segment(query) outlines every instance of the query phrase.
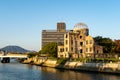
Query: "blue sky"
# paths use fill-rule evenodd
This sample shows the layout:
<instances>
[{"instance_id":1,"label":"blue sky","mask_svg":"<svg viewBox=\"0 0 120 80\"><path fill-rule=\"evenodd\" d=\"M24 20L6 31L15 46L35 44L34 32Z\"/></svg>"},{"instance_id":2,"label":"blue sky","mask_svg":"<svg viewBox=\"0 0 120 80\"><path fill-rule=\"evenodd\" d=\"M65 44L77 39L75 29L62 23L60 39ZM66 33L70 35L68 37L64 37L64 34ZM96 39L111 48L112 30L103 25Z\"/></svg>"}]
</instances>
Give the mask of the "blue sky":
<instances>
[{"instance_id":1,"label":"blue sky","mask_svg":"<svg viewBox=\"0 0 120 80\"><path fill-rule=\"evenodd\" d=\"M100 35L98 36L108 37L114 40L115 39L120 39L120 30L119 32L120 26L120 0L0 0L0 48L1 48L8 45L17 45L22 47L26 49L39 51L41 47L41 31L44 29L56 29L56 23L59 22L65 22L67 26L67 29L73 29L73 27L76 23L81 22L83 22L87 24L89 28L90 34L90 35L94 37Z\"/></svg>"}]
</instances>

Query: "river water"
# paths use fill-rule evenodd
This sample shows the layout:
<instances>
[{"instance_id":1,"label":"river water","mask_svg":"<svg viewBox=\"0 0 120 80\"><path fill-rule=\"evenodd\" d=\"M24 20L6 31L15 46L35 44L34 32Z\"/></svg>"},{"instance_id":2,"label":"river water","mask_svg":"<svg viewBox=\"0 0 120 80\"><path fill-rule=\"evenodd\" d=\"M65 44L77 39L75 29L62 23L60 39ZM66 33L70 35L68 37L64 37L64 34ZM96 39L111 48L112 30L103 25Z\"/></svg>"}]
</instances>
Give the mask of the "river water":
<instances>
[{"instance_id":1,"label":"river water","mask_svg":"<svg viewBox=\"0 0 120 80\"><path fill-rule=\"evenodd\" d=\"M105 74L101 73L83 72L78 71L62 70L52 68L44 67L37 66L26 64L21 64L17 62L12 62L10 63L0 63L0 80L120 80L120 76L118 75Z\"/></svg>"}]
</instances>

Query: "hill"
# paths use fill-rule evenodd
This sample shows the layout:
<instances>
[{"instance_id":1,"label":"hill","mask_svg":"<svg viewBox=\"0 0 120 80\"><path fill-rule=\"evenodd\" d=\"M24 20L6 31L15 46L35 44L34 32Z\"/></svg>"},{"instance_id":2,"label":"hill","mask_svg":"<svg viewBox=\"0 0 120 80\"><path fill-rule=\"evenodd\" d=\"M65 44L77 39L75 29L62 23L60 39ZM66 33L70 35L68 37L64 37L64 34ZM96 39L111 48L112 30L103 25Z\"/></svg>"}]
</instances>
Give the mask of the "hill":
<instances>
[{"instance_id":1,"label":"hill","mask_svg":"<svg viewBox=\"0 0 120 80\"><path fill-rule=\"evenodd\" d=\"M14 52L23 53L30 52L30 51L18 46L7 46L3 48L0 49L8 52Z\"/></svg>"}]
</instances>

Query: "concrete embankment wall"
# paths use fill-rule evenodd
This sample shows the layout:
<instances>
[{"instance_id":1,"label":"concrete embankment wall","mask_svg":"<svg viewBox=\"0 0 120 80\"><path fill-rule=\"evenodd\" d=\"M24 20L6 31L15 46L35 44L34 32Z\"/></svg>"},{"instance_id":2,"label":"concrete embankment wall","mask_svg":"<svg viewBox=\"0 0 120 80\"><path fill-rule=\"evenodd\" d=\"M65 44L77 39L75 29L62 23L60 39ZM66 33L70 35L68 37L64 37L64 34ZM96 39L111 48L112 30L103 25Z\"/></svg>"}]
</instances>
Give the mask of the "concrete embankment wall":
<instances>
[{"instance_id":1,"label":"concrete embankment wall","mask_svg":"<svg viewBox=\"0 0 120 80\"><path fill-rule=\"evenodd\" d=\"M35 57L33 58L29 58L22 63L31 64L33 64L41 66L56 67L57 65L57 60L43 59L45 58L41 59Z\"/></svg>"},{"instance_id":2,"label":"concrete embankment wall","mask_svg":"<svg viewBox=\"0 0 120 80\"><path fill-rule=\"evenodd\" d=\"M120 63L87 63L77 62L73 62L67 61L64 65L58 64L57 65L57 60L43 59L34 58L30 58L25 61L23 62L26 63L30 64L28 63L42 66L52 67L66 69L78 70L93 71L103 72L114 73L120 73Z\"/></svg>"},{"instance_id":3,"label":"concrete embankment wall","mask_svg":"<svg viewBox=\"0 0 120 80\"><path fill-rule=\"evenodd\" d=\"M118 63L89 63L75 62L66 62L66 64L64 65L66 69L71 69L80 70L93 71L105 72L114 73L120 73L120 64Z\"/></svg>"}]
</instances>

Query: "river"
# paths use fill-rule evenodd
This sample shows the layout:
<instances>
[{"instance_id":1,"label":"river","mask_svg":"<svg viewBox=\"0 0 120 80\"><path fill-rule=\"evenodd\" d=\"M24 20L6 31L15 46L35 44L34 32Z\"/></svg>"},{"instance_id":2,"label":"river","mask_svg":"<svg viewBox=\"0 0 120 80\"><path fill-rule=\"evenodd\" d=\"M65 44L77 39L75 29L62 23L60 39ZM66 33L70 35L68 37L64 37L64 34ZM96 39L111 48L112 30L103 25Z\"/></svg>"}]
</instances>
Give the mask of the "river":
<instances>
[{"instance_id":1,"label":"river","mask_svg":"<svg viewBox=\"0 0 120 80\"><path fill-rule=\"evenodd\" d=\"M51 68L46 67L42 67L33 65L25 64L21 64L17 62L12 62L10 63L0 63L0 80L120 80L120 76L118 75L105 74L101 73L83 72L77 71L63 70Z\"/></svg>"}]
</instances>

